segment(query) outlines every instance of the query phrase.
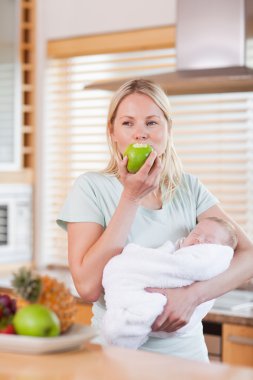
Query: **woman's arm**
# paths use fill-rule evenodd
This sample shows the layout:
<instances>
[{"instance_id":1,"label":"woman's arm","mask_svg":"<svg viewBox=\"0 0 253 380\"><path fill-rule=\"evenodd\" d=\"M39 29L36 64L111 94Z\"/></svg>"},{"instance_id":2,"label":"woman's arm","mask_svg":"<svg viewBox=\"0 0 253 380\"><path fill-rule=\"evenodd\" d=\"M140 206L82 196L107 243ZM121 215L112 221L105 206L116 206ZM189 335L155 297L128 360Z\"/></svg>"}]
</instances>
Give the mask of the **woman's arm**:
<instances>
[{"instance_id":1,"label":"woman's arm","mask_svg":"<svg viewBox=\"0 0 253 380\"><path fill-rule=\"evenodd\" d=\"M102 287L102 280L103 270L108 261L114 256L120 253L123 249L130 228L135 216L138 205L134 202L122 196L118 206L107 228L104 230L102 226L98 224L85 222L81 223L68 223L68 250L70 270L77 290L81 297L88 302L92 302L96 301L101 293Z\"/></svg>"},{"instance_id":2,"label":"woman's arm","mask_svg":"<svg viewBox=\"0 0 253 380\"><path fill-rule=\"evenodd\" d=\"M238 239L238 244L236 248L234 256L230 266L225 272L218 276L202 283L196 283L191 286L198 299L198 304L217 297L237 287L246 281L253 277L253 242L249 239L240 226L227 215L217 204L206 211L199 216L199 220L207 217L214 216L229 220L235 227Z\"/></svg>"},{"instance_id":3,"label":"woman's arm","mask_svg":"<svg viewBox=\"0 0 253 380\"><path fill-rule=\"evenodd\" d=\"M170 332L174 331L188 323L195 308L201 303L216 298L229 291L239 286L239 285L253 277L253 244L243 231L219 206L215 205L200 215L198 220L208 217L214 216L229 220L235 226L238 238L238 245L230 266L225 272L209 280L200 282L196 282L189 286L181 288L160 290L168 299L167 303L162 314L158 317L153 326L154 331L160 330Z\"/></svg>"},{"instance_id":4,"label":"woman's arm","mask_svg":"<svg viewBox=\"0 0 253 380\"><path fill-rule=\"evenodd\" d=\"M138 208L138 202L147 194L158 186L161 169L159 160L156 156L156 152L152 152L148 158L144 166L135 174L129 174L126 169L127 159L126 157L119 165L121 182L123 183L124 187L119 203L105 231L102 226L96 223L80 222L82 223L68 223L68 254L71 273L77 290L81 297L87 302L93 302L97 300L101 293L102 287L102 279L104 267L112 257L121 253L126 243L127 238Z\"/></svg>"}]
</instances>

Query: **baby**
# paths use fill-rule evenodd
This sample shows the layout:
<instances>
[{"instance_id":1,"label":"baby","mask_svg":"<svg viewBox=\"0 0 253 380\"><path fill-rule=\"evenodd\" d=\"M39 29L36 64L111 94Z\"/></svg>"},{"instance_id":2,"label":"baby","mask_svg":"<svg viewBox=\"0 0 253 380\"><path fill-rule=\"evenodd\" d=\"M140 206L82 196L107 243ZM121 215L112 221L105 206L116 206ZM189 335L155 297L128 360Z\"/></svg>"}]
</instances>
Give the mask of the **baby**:
<instances>
[{"instance_id":1,"label":"baby","mask_svg":"<svg viewBox=\"0 0 253 380\"><path fill-rule=\"evenodd\" d=\"M200 221L196 226L189 234L186 238L181 239L178 243L178 248L186 247L197 244L218 244L230 246L231 248L235 249L237 245L237 236L234 228L232 224L220 218L214 217L209 217Z\"/></svg>"},{"instance_id":2,"label":"baby","mask_svg":"<svg viewBox=\"0 0 253 380\"><path fill-rule=\"evenodd\" d=\"M156 318L161 314L167 301L166 297L160 293L151 293L146 291L146 287L163 288L172 288L186 286L194 282L207 280L223 272L229 267L238 240L233 226L227 221L214 217L210 217L201 220L186 238L180 240L174 245L170 240L160 247L155 249L142 247L132 243L127 245L121 254L111 259L105 267L103 277L103 285L105 292L106 312L103 320L102 333L107 343L130 348L138 348L147 341L149 335L160 337L168 337L168 333L164 332L152 333L151 327ZM213 305L214 299L199 305L195 310L188 324L172 334L184 334L196 326L204 317Z\"/></svg>"}]
</instances>

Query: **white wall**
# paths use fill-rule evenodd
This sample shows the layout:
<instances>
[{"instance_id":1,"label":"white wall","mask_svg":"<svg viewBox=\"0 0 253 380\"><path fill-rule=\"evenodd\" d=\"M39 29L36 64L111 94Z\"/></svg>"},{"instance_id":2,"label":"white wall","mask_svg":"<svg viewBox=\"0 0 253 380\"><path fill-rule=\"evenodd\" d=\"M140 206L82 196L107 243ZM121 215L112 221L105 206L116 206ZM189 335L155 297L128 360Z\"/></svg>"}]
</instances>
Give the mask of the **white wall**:
<instances>
[{"instance_id":1,"label":"white wall","mask_svg":"<svg viewBox=\"0 0 253 380\"><path fill-rule=\"evenodd\" d=\"M87 34L93 34L133 29L166 25L175 23L176 4L176 0L78 0L37 0L44 2L44 10L45 33L47 39L53 39L64 38L74 36L81 36Z\"/></svg>"}]
</instances>

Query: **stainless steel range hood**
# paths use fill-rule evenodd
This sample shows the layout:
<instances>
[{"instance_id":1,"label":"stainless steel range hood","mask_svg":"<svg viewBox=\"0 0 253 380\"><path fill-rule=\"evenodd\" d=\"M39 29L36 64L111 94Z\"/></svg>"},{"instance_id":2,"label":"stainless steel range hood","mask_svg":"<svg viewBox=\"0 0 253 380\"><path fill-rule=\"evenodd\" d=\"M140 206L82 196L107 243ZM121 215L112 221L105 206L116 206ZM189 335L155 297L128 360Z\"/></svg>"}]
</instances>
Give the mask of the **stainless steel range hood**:
<instances>
[{"instance_id":1,"label":"stainless steel range hood","mask_svg":"<svg viewBox=\"0 0 253 380\"><path fill-rule=\"evenodd\" d=\"M211 93L220 92L253 91L253 69L246 66L245 50L247 38L253 38L253 0L177 0L177 36L176 40L177 60L177 71L141 77L157 82L170 94ZM115 90L127 80L126 79L95 82L84 87L90 89Z\"/></svg>"}]
</instances>

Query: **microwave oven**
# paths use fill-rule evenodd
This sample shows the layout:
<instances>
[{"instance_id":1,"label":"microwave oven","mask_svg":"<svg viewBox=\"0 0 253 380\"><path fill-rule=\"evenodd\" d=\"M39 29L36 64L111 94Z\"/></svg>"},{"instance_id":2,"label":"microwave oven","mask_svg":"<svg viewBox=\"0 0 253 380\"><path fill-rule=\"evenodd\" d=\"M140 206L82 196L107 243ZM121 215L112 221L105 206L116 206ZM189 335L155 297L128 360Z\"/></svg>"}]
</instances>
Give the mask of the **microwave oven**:
<instances>
[{"instance_id":1,"label":"microwave oven","mask_svg":"<svg viewBox=\"0 0 253 380\"><path fill-rule=\"evenodd\" d=\"M20 263L30 261L32 257L32 186L27 184L0 184L0 264L7 263Z\"/></svg>"}]
</instances>

